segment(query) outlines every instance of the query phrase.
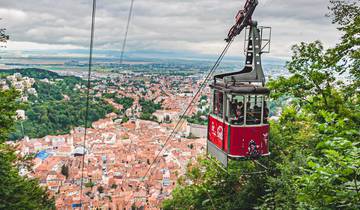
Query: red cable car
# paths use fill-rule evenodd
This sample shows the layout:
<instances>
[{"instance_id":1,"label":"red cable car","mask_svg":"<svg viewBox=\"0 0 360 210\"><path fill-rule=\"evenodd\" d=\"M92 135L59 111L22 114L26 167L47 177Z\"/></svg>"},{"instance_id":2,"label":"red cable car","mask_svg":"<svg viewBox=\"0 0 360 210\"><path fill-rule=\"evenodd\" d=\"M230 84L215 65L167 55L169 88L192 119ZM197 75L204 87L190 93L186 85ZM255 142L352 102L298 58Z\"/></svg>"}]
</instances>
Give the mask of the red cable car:
<instances>
[{"instance_id":1,"label":"red cable car","mask_svg":"<svg viewBox=\"0 0 360 210\"><path fill-rule=\"evenodd\" d=\"M269 132L270 128L268 122L269 110L267 104L267 100L270 93L269 89L265 87L265 78L261 63L261 53L269 52L270 48L271 27L258 27L257 22L244 18L242 23L237 22L228 35L227 41L231 40L242 31L234 31L234 28L242 28L236 25L243 24L247 26L245 43L247 43L246 57L246 61L244 69L238 72L219 74L214 77L214 81L210 86L212 90L212 105L209 116L207 149L208 153L216 158L226 167L229 159L239 159L243 160L250 159L254 159L270 155L269 148ZM253 5L252 13L258 1L248 0L247 5ZM262 39L267 30L269 37L266 39Z\"/></svg>"}]
</instances>

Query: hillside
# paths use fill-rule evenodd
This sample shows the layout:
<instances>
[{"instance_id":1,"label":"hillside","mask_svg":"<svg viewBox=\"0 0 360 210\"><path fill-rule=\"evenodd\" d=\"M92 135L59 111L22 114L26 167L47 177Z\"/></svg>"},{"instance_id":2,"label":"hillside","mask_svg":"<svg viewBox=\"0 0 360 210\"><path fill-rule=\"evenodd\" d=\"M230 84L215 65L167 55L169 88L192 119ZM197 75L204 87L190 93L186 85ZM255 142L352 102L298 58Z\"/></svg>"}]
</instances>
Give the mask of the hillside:
<instances>
[{"instance_id":1,"label":"hillside","mask_svg":"<svg viewBox=\"0 0 360 210\"><path fill-rule=\"evenodd\" d=\"M29 69L0 70L0 75L3 79L10 75L18 74L22 75L18 82L29 79L34 79L34 83L31 88L22 90L23 102L25 110L26 120L17 122L15 132L11 133L10 140L16 140L26 136L33 138L43 137L47 135L55 135L69 133L72 128L84 125L85 107L86 100L85 89L85 81L77 77L71 76L62 76L50 71L39 69L31 68ZM93 122L102 118L107 114L113 111L113 108L104 101L103 98L92 96L89 115L89 122L88 127ZM29 89L35 89L35 94L30 94Z\"/></svg>"}]
</instances>

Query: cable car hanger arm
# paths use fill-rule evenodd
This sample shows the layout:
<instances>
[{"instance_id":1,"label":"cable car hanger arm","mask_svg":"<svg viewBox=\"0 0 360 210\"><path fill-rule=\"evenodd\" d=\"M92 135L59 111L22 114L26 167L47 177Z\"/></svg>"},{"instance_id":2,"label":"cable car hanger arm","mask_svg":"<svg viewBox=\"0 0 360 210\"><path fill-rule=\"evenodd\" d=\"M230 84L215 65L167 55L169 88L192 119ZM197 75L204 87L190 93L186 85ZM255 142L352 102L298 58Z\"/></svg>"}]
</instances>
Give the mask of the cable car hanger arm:
<instances>
[{"instance_id":1,"label":"cable car hanger arm","mask_svg":"<svg viewBox=\"0 0 360 210\"><path fill-rule=\"evenodd\" d=\"M232 40L244 30L244 28L245 28L251 24L251 22L252 16L258 4L258 0L247 0L247 1L243 9L238 12L236 16L236 23L230 30L228 34L228 36L225 40L226 42L230 42Z\"/></svg>"}]
</instances>

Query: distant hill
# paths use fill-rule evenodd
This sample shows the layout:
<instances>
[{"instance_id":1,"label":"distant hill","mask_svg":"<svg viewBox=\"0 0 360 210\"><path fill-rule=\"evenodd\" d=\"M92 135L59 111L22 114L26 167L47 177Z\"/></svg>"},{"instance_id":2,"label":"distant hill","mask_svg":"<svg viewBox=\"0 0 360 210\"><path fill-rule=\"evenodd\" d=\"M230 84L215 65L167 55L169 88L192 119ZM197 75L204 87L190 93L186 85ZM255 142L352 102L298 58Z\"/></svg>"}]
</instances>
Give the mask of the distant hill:
<instances>
[{"instance_id":1,"label":"distant hill","mask_svg":"<svg viewBox=\"0 0 360 210\"><path fill-rule=\"evenodd\" d=\"M0 68L0 75L11 75L17 73L21 73L22 76L26 77L30 77L36 79L46 79L44 78L51 79L60 79L65 77L53 72L42 69L36 68L25 68L23 69L17 69L1 70Z\"/></svg>"},{"instance_id":2,"label":"distant hill","mask_svg":"<svg viewBox=\"0 0 360 210\"><path fill-rule=\"evenodd\" d=\"M33 138L43 137L47 135L56 135L69 133L72 128L80 126L84 126L84 121L86 102L86 96L83 90L85 81L80 78L72 76L62 76L50 71L33 68L24 69L0 70L0 76L4 76L19 73L24 77L35 78L35 83L33 86L37 92L37 96L32 95L28 95L28 102L25 103L25 108L27 119L22 122L17 122L15 131L9 136L10 140L16 140L21 139L24 135ZM113 108L105 102L102 98L92 97L94 99L90 101L89 120L88 127L93 122L102 118L107 114L113 111ZM50 82L40 81L46 78ZM24 130L21 129L23 125Z\"/></svg>"}]
</instances>

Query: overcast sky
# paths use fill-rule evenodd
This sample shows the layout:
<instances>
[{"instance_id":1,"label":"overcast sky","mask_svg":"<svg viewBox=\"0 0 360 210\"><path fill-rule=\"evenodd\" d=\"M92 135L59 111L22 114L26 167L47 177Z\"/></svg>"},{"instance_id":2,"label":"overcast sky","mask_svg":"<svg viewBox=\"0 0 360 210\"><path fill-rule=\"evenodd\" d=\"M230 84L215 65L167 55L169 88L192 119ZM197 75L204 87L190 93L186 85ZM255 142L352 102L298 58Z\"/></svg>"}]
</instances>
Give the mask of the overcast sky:
<instances>
[{"instance_id":1,"label":"overcast sky","mask_svg":"<svg viewBox=\"0 0 360 210\"><path fill-rule=\"evenodd\" d=\"M135 0L133 19L130 28L127 49L133 51L143 50L150 51L165 51L184 52L189 51L195 53L217 55L225 45L224 40L229 29L234 23L234 17L238 10L243 7L245 0ZM41 50L84 49L88 48L90 29L91 0L0 0L0 9L0 27L6 27L12 41L7 44L7 48L2 50L20 53L26 50ZM259 25L271 26L273 31L271 57L289 57L290 47L294 44L304 41L322 40L325 46L334 46L338 41L340 36L330 19L326 17L328 0L259 0L260 2L252 19L259 21ZM96 36L95 45L96 49L117 50L121 48L129 8L131 0L98 0L98 6L96 24ZM239 37L229 53L233 55L238 54L243 50L243 37Z\"/></svg>"}]
</instances>

